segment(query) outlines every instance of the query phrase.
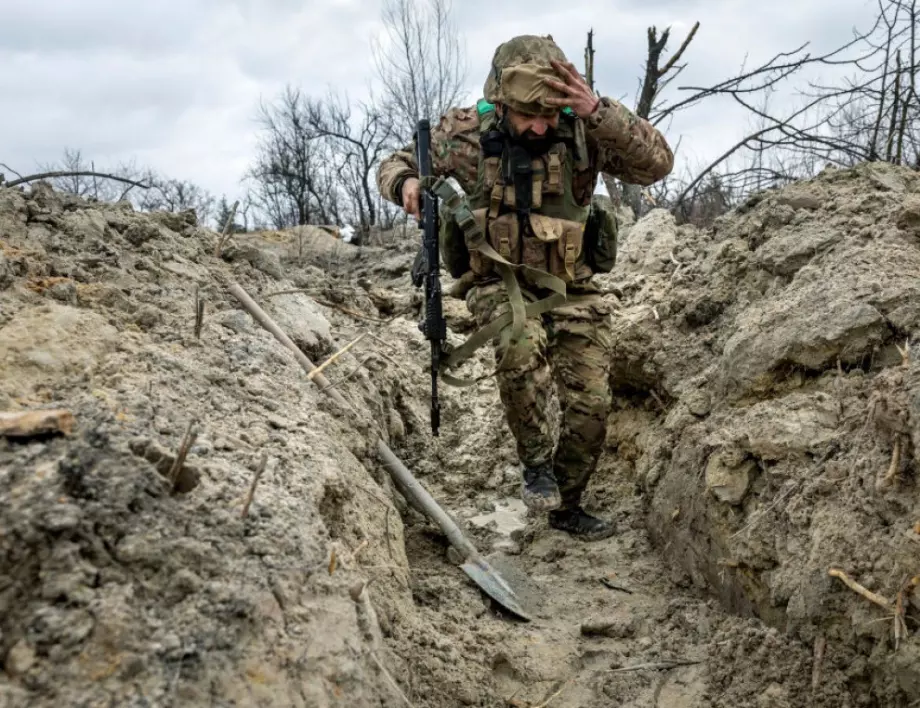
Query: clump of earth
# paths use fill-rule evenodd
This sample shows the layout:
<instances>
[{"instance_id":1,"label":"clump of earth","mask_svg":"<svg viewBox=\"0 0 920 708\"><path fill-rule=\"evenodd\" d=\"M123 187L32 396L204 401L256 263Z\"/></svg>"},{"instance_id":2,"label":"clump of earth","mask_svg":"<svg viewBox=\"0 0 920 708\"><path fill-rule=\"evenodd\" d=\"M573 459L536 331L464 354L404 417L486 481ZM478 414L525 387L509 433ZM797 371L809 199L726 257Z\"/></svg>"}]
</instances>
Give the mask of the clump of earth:
<instances>
[{"instance_id":1,"label":"clump of earth","mask_svg":"<svg viewBox=\"0 0 920 708\"><path fill-rule=\"evenodd\" d=\"M101 204L55 191L42 182L26 190L0 188L0 372L0 573L0 705L153 705L603 707L614 705L686 708L908 707L920 700L920 643L917 638L920 531L916 473L920 434L920 179L914 171L876 164L822 172L817 178L758 195L705 229L679 224L661 209L635 221L623 211L617 268L597 279L615 306L614 407L609 419L606 449L585 501L590 509L616 520L619 533L602 543L582 544L527 513L519 499L519 471L493 380L460 390L441 384L442 424L438 438L429 431L428 346L417 327L422 299L408 277L420 233L405 227L358 248L314 228L235 234L217 250L218 234L197 224L194 213L137 213L127 203ZM377 454L377 439L387 444L526 600L533 619L525 623L502 611L463 573L442 532L401 497ZM316 366L353 343L322 372L347 405L332 400L227 289L239 283ZM461 300L445 299L452 343L469 336L472 324ZM25 413L43 412L67 424L27 430ZM483 348L461 374L487 374L492 361ZM18 413L20 430L2 426Z\"/></svg>"}]
</instances>

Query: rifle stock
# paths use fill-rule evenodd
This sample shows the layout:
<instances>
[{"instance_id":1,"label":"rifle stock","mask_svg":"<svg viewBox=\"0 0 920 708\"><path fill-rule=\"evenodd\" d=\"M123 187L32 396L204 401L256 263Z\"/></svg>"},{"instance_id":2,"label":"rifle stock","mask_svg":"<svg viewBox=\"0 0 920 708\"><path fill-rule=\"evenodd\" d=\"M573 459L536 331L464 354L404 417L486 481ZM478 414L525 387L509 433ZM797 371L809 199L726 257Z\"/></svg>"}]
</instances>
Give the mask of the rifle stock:
<instances>
[{"instance_id":1,"label":"rifle stock","mask_svg":"<svg viewBox=\"0 0 920 708\"><path fill-rule=\"evenodd\" d=\"M423 280L425 288L425 309L424 318L417 326L431 343L431 361L430 365L431 387L431 400L430 413L432 434L438 437L440 422L440 405L437 385L446 333L446 322L443 316L440 271L438 207L437 198L430 189L433 179L430 155L430 122L426 119L420 119L417 125L416 140L420 181L422 242L423 260Z\"/></svg>"}]
</instances>

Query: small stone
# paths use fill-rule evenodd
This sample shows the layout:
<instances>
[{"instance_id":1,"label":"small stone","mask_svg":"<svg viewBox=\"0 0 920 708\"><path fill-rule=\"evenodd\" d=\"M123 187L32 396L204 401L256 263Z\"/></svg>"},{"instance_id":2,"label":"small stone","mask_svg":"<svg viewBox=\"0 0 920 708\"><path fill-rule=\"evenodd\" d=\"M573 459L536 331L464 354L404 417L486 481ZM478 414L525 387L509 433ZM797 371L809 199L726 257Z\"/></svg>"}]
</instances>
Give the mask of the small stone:
<instances>
[{"instance_id":1,"label":"small stone","mask_svg":"<svg viewBox=\"0 0 920 708\"><path fill-rule=\"evenodd\" d=\"M245 312L238 310L234 310L221 313L214 318L219 324L238 334L248 333L252 331L251 322L251 318Z\"/></svg>"},{"instance_id":2,"label":"small stone","mask_svg":"<svg viewBox=\"0 0 920 708\"><path fill-rule=\"evenodd\" d=\"M57 504L46 511L42 517L42 527L51 532L60 532L70 530L77 527L83 512L78 506L71 504Z\"/></svg>"},{"instance_id":3,"label":"small stone","mask_svg":"<svg viewBox=\"0 0 920 708\"><path fill-rule=\"evenodd\" d=\"M756 464L752 459L735 466L720 453L715 453L710 457L706 467L705 476L707 488L714 497L722 502L736 505L741 503L749 489L751 472L756 468Z\"/></svg>"},{"instance_id":4,"label":"small stone","mask_svg":"<svg viewBox=\"0 0 920 708\"><path fill-rule=\"evenodd\" d=\"M162 321L162 312L154 306L150 305L144 305L138 309L134 316L134 322L144 329L151 329Z\"/></svg>"},{"instance_id":5,"label":"small stone","mask_svg":"<svg viewBox=\"0 0 920 708\"><path fill-rule=\"evenodd\" d=\"M585 636L602 636L620 639L628 638L634 635L637 629L637 622L635 618L628 616L620 616L593 620L583 623L580 628L581 634Z\"/></svg>"},{"instance_id":6,"label":"small stone","mask_svg":"<svg viewBox=\"0 0 920 708\"><path fill-rule=\"evenodd\" d=\"M13 283L14 275L12 267L2 251L0 251L0 291L8 287Z\"/></svg>"},{"instance_id":7,"label":"small stone","mask_svg":"<svg viewBox=\"0 0 920 708\"><path fill-rule=\"evenodd\" d=\"M158 237L160 234L160 227L157 225L144 220L140 220L131 224L125 229L124 234L125 238L133 245L138 246Z\"/></svg>"},{"instance_id":8,"label":"small stone","mask_svg":"<svg viewBox=\"0 0 920 708\"><path fill-rule=\"evenodd\" d=\"M296 424L290 420L281 416L269 414L266 417L266 421L273 427L277 429L284 430L290 429L296 427Z\"/></svg>"},{"instance_id":9,"label":"small stone","mask_svg":"<svg viewBox=\"0 0 920 708\"><path fill-rule=\"evenodd\" d=\"M55 299L62 302L69 303L74 302L76 297L76 287L73 281L69 280L55 282L48 289L48 294Z\"/></svg>"},{"instance_id":10,"label":"small stone","mask_svg":"<svg viewBox=\"0 0 920 708\"><path fill-rule=\"evenodd\" d=\"M695 390L687 395L686 399L687 407L693 415L701 417L708 415L711 409L711 400L709 395L703 391Z\"/></svg>"},{"instance_id":11,"label":"small stone","mask_svg":"<svg viewBox=\"0 0 920 708\"><path fill-rule=\"evenodd\" d=\"M400 414L393 408L389 409L388 424L389 433L392 440L397 441L405 437L405 426Z\"/></svg>"},{"instance_id":12,"label":"small stone","mask_svg":"<svg viewBox=\"0 0 920 708\"><path fill-rule=\"evenodd\" d=\"M170 581L169 587L174 596L177 601L183 599L189 595L199 591L203 585L202 579L190 569L184 568L177 571Z\"/></svg>"},{"instance_id":13,"label":"small stone","mask_svg":"<svg viewBox=\"0 0 920 708\"><path fill-rule=\"evenodd\" d=\"M4 667L7 673L13 677L19 677L26 673L35 664L36 658L35 652L29 644L24 639L20 639L8 652L4 663Z\"/></svg>"}]
</instances>

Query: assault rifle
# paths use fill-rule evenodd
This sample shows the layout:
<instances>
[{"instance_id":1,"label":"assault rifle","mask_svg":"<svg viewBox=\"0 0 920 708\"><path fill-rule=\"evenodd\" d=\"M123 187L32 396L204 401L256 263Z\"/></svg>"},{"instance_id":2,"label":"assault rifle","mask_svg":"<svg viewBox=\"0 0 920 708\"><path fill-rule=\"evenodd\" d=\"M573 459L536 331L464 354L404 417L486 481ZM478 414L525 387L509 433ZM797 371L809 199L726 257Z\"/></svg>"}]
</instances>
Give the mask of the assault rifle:
<instances>
[{"instance_id":1,"label":"assault rifle","mask_svg":"<svg viewBox=\"0 0 920 708\"><path fill-rule=\"evenodd\" d=\"M418 328L431 343L431 405L430 409L431 427L434 437L439 435L440 416L437 383L446 336L446 321L443 315L440 276L438 197L431 191L433 179L430 157L430 122L426 119L420 119L417 125L416 140L420 182L421 210L422 217L418 226L423 230L422 245L412 272L412 281L415 287L425 286L425 307L424 318L418 323Z\"/></svg>"}]
</instances>

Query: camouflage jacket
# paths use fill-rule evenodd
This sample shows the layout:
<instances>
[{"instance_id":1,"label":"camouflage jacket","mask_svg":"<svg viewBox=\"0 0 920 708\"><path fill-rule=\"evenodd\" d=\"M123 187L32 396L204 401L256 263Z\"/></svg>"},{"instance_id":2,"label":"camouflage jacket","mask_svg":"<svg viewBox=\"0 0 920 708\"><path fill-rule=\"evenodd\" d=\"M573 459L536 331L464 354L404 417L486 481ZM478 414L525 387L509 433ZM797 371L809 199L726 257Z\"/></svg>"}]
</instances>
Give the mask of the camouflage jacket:
<instances>
[{"instance_id":1,"label":"camouflage jacket","mask_svg":"<svg viewBox=\"0 0 920 708\"><path fill-rule=\"evenodd\" d=\"M583 204L589 200L601 172L625 182L646 186L663 179L673 168L673 154L663 135L645 119L640 118L622 104L603 96L595 113L584 120L585 134L589 155L590 167L585 184L574 185L574 192ZM431 149L432 169L435 176L453 175L468 194L475 188L480 153L479 134L479 119L476 106L450 109L431 132ZM414 146L409 144L383 160L377 172L378 189L384 198L398 205L402 205L401 187L406 177L418 177Z\"/></svg>"}]
</instances>

